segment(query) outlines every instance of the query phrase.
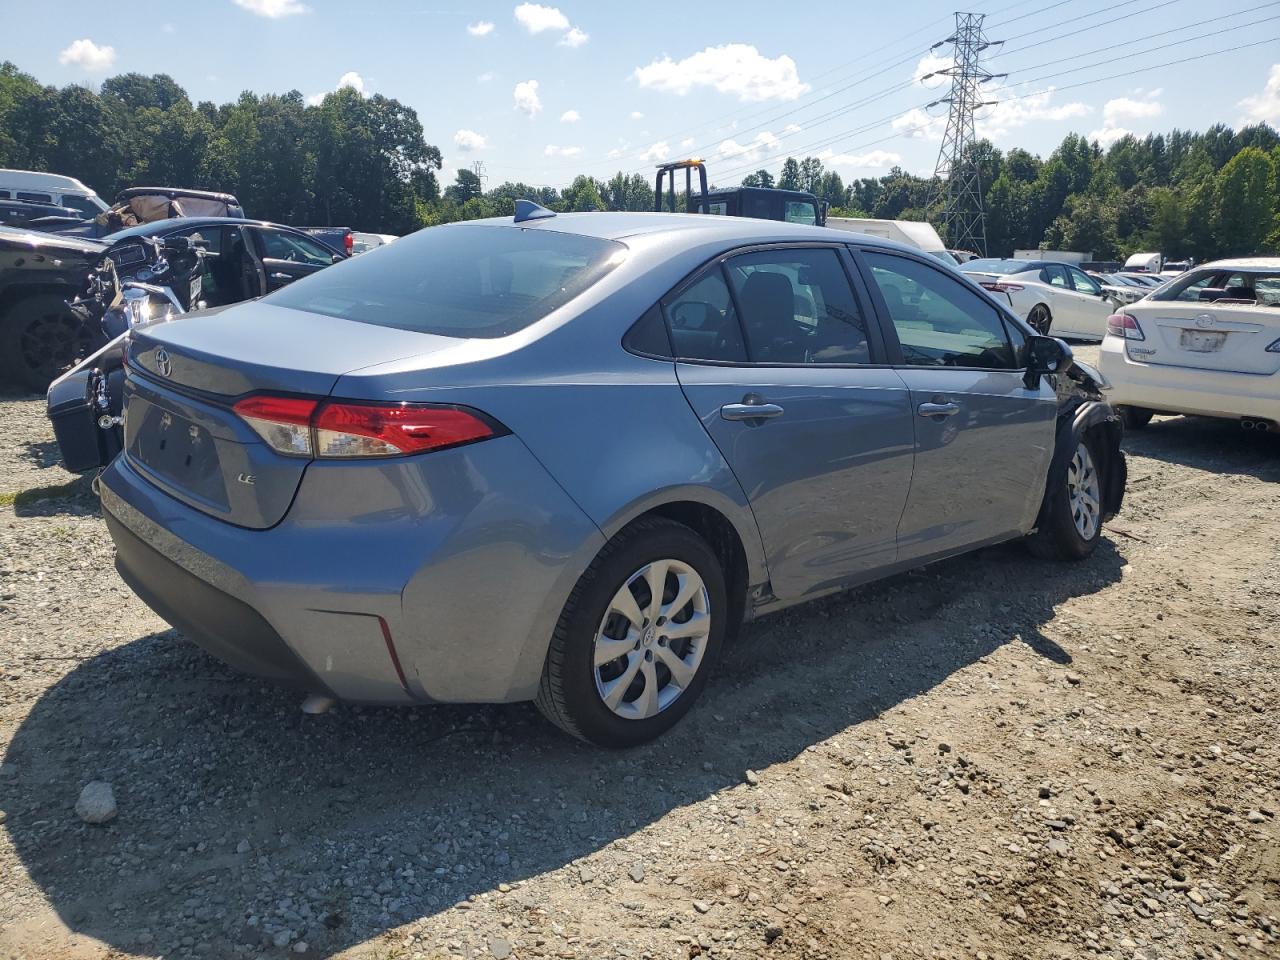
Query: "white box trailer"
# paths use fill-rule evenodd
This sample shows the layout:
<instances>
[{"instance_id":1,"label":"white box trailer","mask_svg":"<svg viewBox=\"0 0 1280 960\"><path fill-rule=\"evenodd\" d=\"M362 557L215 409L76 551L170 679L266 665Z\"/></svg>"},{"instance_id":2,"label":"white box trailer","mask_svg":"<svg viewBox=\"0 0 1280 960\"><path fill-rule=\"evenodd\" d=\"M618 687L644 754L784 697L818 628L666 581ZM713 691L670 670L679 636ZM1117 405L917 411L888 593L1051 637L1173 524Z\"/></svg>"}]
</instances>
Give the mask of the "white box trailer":
<instances>
[{"instance_id":1,"label":"white box trailer","mask_svg":"<svg viewBox=\"0 0 1280 960\"><path fill-rule=\"evenodd\" d=\"M1092 261L1093 257L1092 252L1079 252L1044 249L1032 249L1030 250L1015 250L1013 259L1024 260L1038 260L1076 264Z\"/></svg>"},{"instance_id":2,"label":"white box trailer","mask_svg":"<svg viewBox=\"0 0 1280 960\"><path fill-rule=\"evenodd\" d=\"M913 247L929 254L951 266L958 266L957 260L947 250L935 228L927 222L864 218L853 218L828 216L825 226L829 228L858 233L891 240Z\"/></svg>"},{"instance_id":3,"label":"white box trailer","mask_svg":"<svg viewBox=\"0 0 1280 960\"><path fill-rule=\"evenodd\" d=\"M1163 268L1163 259L1161 254L1156 252L1140 252L1129 256L1125 262L1124 267L1125 271L1159 274Z\"/></svg>"}]
</instances>

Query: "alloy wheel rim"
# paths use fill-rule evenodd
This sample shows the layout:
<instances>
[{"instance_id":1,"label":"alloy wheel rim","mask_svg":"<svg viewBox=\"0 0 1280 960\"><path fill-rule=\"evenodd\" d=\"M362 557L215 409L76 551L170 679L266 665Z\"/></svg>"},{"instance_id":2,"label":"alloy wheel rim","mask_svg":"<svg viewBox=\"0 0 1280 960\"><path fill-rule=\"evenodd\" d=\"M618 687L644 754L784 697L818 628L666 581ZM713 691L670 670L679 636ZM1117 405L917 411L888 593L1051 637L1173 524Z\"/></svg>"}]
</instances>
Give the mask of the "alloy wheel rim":
<instances>
[{"instance_id":1,"label":"alloy wheel rim","mask_svg":"<svg viewBox=\"0 0 1280 960\"><path fill-rule=\"evenodd\" d=\"M1073 520L1077 530L1085 540L1090 540L1097 534L1100 524L1100 493L1099 478L1087 445L1080 442L1069 465L1067 478L1069 499Z\"/></svg>"},{"instance_id":2,"label":"alloy wheel rim","mask_svg":"<svg viewBox=\"0 0 1280 960\"><path fill-rule=\"evenodd\" d=\"M602 619L593 644L593 671L597 692L605 706L614 714L627 720L642 720L656 715L674 704L692 684L704 657L711 630L711 611L708 591L702 577L686 562L668 558L647 563L628 577L614 595Z\"/></svg>"}]
</instances>

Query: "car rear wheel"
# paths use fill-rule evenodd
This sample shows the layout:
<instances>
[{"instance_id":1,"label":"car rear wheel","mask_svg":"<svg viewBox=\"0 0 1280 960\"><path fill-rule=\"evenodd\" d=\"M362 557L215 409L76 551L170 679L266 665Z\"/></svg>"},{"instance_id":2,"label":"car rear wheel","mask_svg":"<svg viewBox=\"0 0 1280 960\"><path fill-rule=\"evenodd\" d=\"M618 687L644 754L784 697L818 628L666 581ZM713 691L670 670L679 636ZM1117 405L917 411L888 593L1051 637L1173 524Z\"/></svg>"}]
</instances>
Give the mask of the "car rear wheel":
<instances>
[{"instance_id":1,"label":"car rear wheel","mask_svg":"<svg viewBox=\"0 0 1280 960\"><path fill-rule=\"evenodd\" d=\"M1154 412L1141 407L1121 406L1117 409L1126 430L1139 430L1145 427L1151 420Z\"/></svg>"},{"instance_id":2,"label":"car rear wheel","mask_svg":"<svg viewBox=\"0 0 1280 960\"><path fill-rule=\"evenodd\" d=\"M541 713L572 736L603 746L627 747L653 740L678 722L701 693L724 638L729 611L724 573L711 547L689 527L665 519L651 518L633 524L608 543L574 587L554 632L536 702Z\"/></svg>"},{"instance_id":3,"label":"car rear wheel","mask_svg":"<svg viewBox=\"0 0 1280 960\"><path fill-rule=\"evenodd\" d=\"M1032 553L1043 559L1076 560L1087 558L1096 548L1101 538L1102 522L1102 476L1098 466L1100 461L1094 439L1086 435L1077 439L1075 448L1061 475L1050 479L1045 515L1039 529L1026 540Z\"/></svg>"},{"instance_id":4,"label":"car rear wheel","mask_svg":"<svg viewBox=\"0 0 1280 960\"><path fill-rule=\"evenodd\" d=\"M1043 304L1038 304L1032 308L1026 320L1040 335L1048 335L1052 322L1052 317L1049 308Z\"/></svg>"}]
</instances>

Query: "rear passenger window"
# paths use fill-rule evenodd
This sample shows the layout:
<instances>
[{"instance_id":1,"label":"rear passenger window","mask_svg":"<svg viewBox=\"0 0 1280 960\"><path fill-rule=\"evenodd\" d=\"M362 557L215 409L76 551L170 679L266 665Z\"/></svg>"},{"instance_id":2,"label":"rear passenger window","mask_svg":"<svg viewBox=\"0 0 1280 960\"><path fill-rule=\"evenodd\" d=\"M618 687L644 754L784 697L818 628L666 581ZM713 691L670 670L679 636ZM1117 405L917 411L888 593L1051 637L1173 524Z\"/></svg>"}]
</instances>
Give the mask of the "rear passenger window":
<instances>
[{"instance_id":1,"label":"rear passenger window","mask_svg":"<svg viewBox=\"0 0 1280 960\"><path fill-rule=\"evenodd\" d=\"M677 358L745 363L746 355L739 323L728 288L717 265L692 284L664 303L672 347Z\"/></svg>"},{"instance_id":2,"label":"rear passenger window","mask_svg":"<svg viewBox=\"0 0 1280 960\"><path fill-rule=\"evenodd\" d=\"M740 255L726 262L726 270L741 312L750 362L764 364L858 364L871 362L866 321L856 301L836 251L829 249L777 250Z\"/></svg>"},{"instance_id":3,"label":"rear passenger window","mask_svg":"<svg viewBox=\"0 0 1280 960\"><path fill-rule=\"evenodd\" d=\"M963 367L989 369L1013 369L1018 366L1000 316L995 307L967 287L965 281L934 268L903 257L867 252L864 257L881 292L901 346L905 363L910 365Z\"/></svg>"},{"instance_id":4,"label":"rear passenger window","mask_svg":"<svg viewBox=\"0 0 1280 960\"><path fill-rule=\"evenodd\" d=\"M783 219L787 222L800 223L808 225L815 225L817 221L816 209L813 203L808 201L786 201Z\"/></svg>"},{"instance_id":5,"label":"rear passenger window","mask_svg":"<svg viewBox=\"0 0 1280 960\"><path fill-rule=\"evenodd\" d=\"M18 199L33 202L52 203L52 194L37 193L20 191L16 194Z\"/></svg>"},{"instance_id":6,"label":"rear passenger window","mask_svg":"<svg viewBox=\"0 0 1280 960\"><path fill-rule=\"evenodd\" d=\"M1063 288L1068 288L1069 284L1066 270L1062 267L1058 265L1049 265L1042 269L1040 277L1041 281L1053 286Z\"/></svg>"}]
</instances>

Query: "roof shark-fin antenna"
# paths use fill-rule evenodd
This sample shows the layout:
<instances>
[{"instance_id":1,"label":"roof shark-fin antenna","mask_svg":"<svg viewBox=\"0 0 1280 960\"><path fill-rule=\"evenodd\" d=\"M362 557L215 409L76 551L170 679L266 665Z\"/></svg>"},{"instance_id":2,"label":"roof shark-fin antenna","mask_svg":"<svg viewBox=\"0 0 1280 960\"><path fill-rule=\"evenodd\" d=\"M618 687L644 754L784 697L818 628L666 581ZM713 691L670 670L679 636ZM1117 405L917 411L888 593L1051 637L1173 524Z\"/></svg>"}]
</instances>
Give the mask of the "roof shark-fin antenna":
<instances>
[{"instance_id":1,"label":"roof shark-fin antenna","mask_svg":"<svg viewBox=\"0 0 1280 960\"><path fill-rule=\"evenodd\" d=\"M540 205L533 201L525 199L516 199L515 206L514 222L518 223L555 217L555 212Z\"/></svg>"}]
</instances>

